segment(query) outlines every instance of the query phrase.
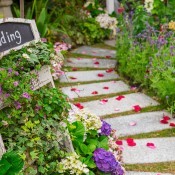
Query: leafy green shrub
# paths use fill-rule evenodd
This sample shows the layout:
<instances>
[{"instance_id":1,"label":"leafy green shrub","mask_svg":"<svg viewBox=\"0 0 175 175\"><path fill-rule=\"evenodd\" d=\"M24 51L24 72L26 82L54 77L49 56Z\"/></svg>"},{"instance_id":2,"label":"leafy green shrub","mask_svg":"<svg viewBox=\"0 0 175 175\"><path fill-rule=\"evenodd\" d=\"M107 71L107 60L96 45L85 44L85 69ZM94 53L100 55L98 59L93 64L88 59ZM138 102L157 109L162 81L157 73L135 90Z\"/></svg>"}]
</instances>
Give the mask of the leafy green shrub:
<instances>
[{"instance_id":1,"label":"leafy green shrub","mask_svg":"<svg viewBox=\"0 0 175 175\"><path fill-rule=\"evenodd\" d=\"M39 43L33 44L29 46L25 47L18 51L13 51L7 56L3 57L0 63L1 67L0 74L0 94L5 97L3 102L6 102L7 107L0 111L0 132L3 138L5 138L4 145L5 143L6 148L17 151L25 162L25 168L21 174L35 175L36 174L51 174L57 171L59 159L64 156L65 148L62 141L64 138L58 135L58 133L65 133L65 128L59 123L64 120L68 113L70 107L66 96L56 89L41 88L40 90L34 91L32 90L31 79L37 76L30 74L30 70L34 69L38 69L43 65L50 64L50 57L52 53L47 44Z\"/></svg>"}]
</instances>

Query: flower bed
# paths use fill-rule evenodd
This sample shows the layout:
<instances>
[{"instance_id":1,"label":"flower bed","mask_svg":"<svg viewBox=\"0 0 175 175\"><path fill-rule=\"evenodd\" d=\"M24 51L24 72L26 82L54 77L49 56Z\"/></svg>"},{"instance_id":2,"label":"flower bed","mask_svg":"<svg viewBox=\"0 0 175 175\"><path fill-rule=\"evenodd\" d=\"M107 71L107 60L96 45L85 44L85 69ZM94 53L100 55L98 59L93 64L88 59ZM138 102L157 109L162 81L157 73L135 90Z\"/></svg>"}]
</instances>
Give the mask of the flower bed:
<instances>
[{"instance_id":1,"label":"flower bed","mask_svg":"<svg viewBox=\"0 0 175 175\"><path fill-rule=\"evenodd\" d=\"M172 114L175 110L175 93L174 89L175 83L175 76L174 72L175 68L174 59L174 39L175 35L174 30L174 22L170 19L174 15L171 12L171 8L168 10L169 5L171 5L171 1L166 8L165 5L165 12L170 14L166 16L165 21L167 20L167 23L160 23L161 15L159 7L164 6L164 2L150 1L150 5L148 1L145 1L145 4L135 7L135 13L130 16L128 15L120 15L120 23L119 32L117 36L117 58L119 66L119 72L131 80L135 84L140 84L146 87L155 94L156 94L163 103L167 105ZM157 9L157 17L153 20L153 15Z\"/></svg>"}]
</instances>

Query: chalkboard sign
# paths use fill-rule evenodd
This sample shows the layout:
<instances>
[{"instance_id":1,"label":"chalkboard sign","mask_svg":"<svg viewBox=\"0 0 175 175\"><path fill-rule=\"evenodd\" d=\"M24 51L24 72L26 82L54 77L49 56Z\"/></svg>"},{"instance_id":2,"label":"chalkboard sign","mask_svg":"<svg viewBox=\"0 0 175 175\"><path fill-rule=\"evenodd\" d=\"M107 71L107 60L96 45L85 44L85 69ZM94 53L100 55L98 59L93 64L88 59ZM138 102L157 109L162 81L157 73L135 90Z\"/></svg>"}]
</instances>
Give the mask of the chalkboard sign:
<instances>
[{"instance_id":1,"label":"chalkboard sign","mask_svg":"<svg viewBox=\"0 0 175 175\"><path fill-rule=\"evenodd\" d=\"M17 50L24 46L30 44L28 43L32 41L36 41L36 42L40 40L39 34L34 20L29 20L17 18L3 18L5 19L0 19L0 57L1 57L7 54L11 49L16 50Z\"/></svg>"}]
</instances>

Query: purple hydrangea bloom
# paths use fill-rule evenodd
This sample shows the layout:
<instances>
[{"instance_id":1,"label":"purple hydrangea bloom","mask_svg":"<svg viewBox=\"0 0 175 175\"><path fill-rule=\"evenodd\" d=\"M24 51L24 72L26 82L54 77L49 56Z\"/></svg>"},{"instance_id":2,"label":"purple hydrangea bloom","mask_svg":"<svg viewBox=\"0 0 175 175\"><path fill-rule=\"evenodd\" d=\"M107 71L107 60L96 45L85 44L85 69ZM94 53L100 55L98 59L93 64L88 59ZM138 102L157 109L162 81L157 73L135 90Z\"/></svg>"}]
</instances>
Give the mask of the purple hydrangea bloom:
<instances>
[{"instance_id":1,"label":"purple hydrangea bloom","mask_svg":"<svg viewBox=\"0 0 175 175\"><path fill-rule=\"evenodd\" d=\"M102 125L100 134L103 135L109 136L111 133L111 129L112 131L111 126L111 125L104 121L102 121L103 124Z\"/></svg>"},{"instance_id":2,"label":"purple hydrangea bloom","mask_svg":"<svg viewBox=\"0 0 175 175\"><path fill-rule=\"evenodd\" d=\"M117 162L114 156L111 152L107 151L102 148L98 148L94 151L93 158L95 163L99 170L106 173L111 173L111 175L123 175L124 173L124 171L123 171L121 166L119 162Z\"/></svg>"},{"instance_id":3,"label":"purple hydrangea bloom","mask_svg":"<svg viewBox=\"0 0 175 175\"><path fill-rule=\"evenodd\" d=\"M22 95L23 97L29 99L30 97L30 95L26 92L25 91Z\"/></svg>"},{"instance_id":4,"label":"purple hydrangea bloom","mask_svg":"<svg viewBox=\"0 0 175 175\"><path fill-rule=\"evenodd\" d=\"M12 73L12 68L8 68L8 73Z\"/></svg>"}]
</instances>

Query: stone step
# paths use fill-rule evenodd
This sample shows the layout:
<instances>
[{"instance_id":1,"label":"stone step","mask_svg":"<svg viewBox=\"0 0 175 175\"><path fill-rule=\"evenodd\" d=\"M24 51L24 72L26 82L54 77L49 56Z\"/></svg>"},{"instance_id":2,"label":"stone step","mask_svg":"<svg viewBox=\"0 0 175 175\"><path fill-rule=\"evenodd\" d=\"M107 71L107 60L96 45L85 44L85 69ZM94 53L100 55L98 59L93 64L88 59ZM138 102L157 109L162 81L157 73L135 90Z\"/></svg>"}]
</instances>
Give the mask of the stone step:
<instances>
[{"instance_id":1,"label":"stone step","mask_svg":"<svg viewBox=\"0 0 175 175\"><path fill-rule=\"evenodd\" d=\"M65 66L80 68L85 68L83 67L92 68L113 68L115 67L117 62L116 60L108 59L101 59L93 58L95 59L89 58L91 59L85 58L86 59L80 58L69 58L65 64Z\"/></svg>"},{"instance_id":2,"label":"stone step","mask_svg":"<svg viewBox=\"0 0 175 175\"><path fill-rule=\"evenodd\" d=\"M61 76L60 77L60 82L86 82L93 81L106 80L110 80L119 78L118 74L114 71L109 73L106 72L106 70L95 70L91 71L83 71L69 72L65 72L65 74Z\"/></svg>"},{"instance_id":3,"label":"stone step","mask_svg":"<svg viewBox=\"0 0 175 175\"><path fill-rule=\"evenodd\" d=\"M114 47L116 46L116 40L106 40L105 43L106 44L111 46Z\"/></svg>"},{"instance_id":4,"label":"stone step","mask_svg":"<svg viewBox=\"0 0 175 175\"><path fill-rule=\"evenodd\" d=\"M134 140L136 144L136 146L132 147L128 146L126 142L127 141L123 141L123 160L125 164L135 164L139 163L140 164L149 163L153 163L166 162L175 161L175 137L168 137L164 138L154 138L142 139L138 139ZM147 146L146 147L147 143L152 143L155 145L155 149L153 149Z\"/></svg>"},{"instance_id":5,"label":"stone step","mask_svg":"<svg viewBox=\"0 0 175 175\"><path fill-rule=\"evenodd\" d=\"M164 111L157 111L155 112L149 112L136 114L124 116L113 118L104 119L105 121L109 123L112 127L113 128L117 130L117 136L121 136L134 135L143 133L147 133L155 131L158 131L166 129L173 128L168 124L164 124L160 123L160 120L162 120L164 114L165 115L170 117L172 116L168 113ZM168 122L175 122L175 119L172 119Z\"/></svg>"},{"instance_id":6,"label":"stone step","mask_svg":"<svg viewBox=\"0 0 175 175\"><path fill-rule=\"evenodd\" d=\"M105 57L109 58L110 57L115 58L116 51L114 50L104 49L96 48L88 46L84 46L80 47L72 51L72 53L77 53L81 54L94 56Z\"/></svg>"},{"instance_id":7,"label":"stone step","mask_svg":"<svg viewBox=\"0 0 175 175\"><path fill-rule=\"evenodd\" d=\"M160 173L146 172L139 172L129 171L128 173L127 171L125 175L171 175L173 174L165 173Z\"/></svg>"},{"instance_id":8,"label":"stone step","mask_svg":"<svg viewBox=\"0 0 175 175\"><path fill-rule=\"evenodd\" d=\"M130 89L129 86L124 83L125 82L119 81L110 81L108 82L104 82L88 84L72 86L73 87L63 87L62 89L63 93L67 94L70 98L88 97L92 96L101 95L109 94L114 93L118 93L131 90ZM96 90L99 93L97 94L93 94ZM107 89L108 88L110 89Z\"/></svg>"},{"instance_id":9,"label":"stone step","mask_svg":"<svg viewBox=\"0 0 175 175\"><path fill-rule=\"evenodd\" d=\"M98 100L87 102L81 103L83 106L93 113L99 116L103 116L116 113L124 112L128 111L133 110L133 106L138 105L142 108L150 106L155 106L159 104L159 103L154 100L146 95L141 93L131 93L133 94L129 94L125 95L125 98L122 98L120 101L116 100L116 97L108 98L108 102L104 103L106 104L100 104L102 103Z\"/></svg>"}]
</instances>

